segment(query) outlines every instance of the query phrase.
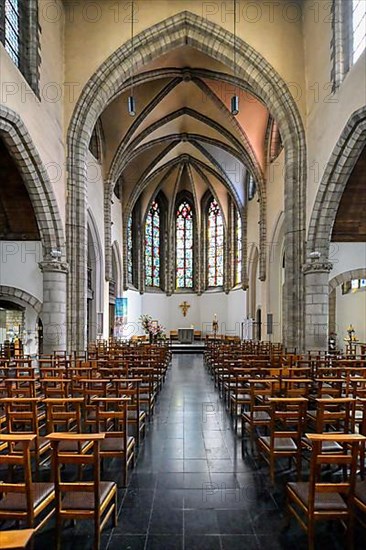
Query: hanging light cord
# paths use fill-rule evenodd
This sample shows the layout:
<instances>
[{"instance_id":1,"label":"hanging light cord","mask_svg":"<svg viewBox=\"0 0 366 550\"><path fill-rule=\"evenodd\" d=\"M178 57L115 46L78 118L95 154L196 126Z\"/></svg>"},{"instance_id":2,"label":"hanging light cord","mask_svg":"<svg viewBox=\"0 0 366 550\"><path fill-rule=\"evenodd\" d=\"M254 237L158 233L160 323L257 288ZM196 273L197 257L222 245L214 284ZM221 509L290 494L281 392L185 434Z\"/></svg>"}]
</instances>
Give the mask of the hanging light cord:
<instances>
[{"instance_id":1,"label":"hanging light cord","mask_svg":"<svg viewBox=\"0 0 366 550\"><path fill-rule=\"evenodd\" d=\"M234 77L236 77L236 0L232 0L234 1Z\"/></svg>"},{"instance_id":2,"label":"hanging light cord","mask_svg":"<svg viewBox=\"0 0 366 550\"><path fill-rule=\"evenodd\" d=\"M132 50L132 58L134 58L134 0L132 0L131 5L131 32ZM131 71L131 96L133 96L134 83L133 76L133 64L131 63L132 70Z\"/></svg>"},{"instance_id":3,"label":"hanging light cord","mask_svg":"<svg viewBox=\"0 0 366 550\"><path fill-rule=\"evenodd\" d=\"M236 54L236 0L233 0L233 12L234 16L233 27L234 35L233 39L234 43L234 50L233 57L234 67L233 71L234 77L234 94L231 99L231 114L235 116L239 113L239 86L237 86L236 77L237 73Z\"/></svg>"}]
</instances>

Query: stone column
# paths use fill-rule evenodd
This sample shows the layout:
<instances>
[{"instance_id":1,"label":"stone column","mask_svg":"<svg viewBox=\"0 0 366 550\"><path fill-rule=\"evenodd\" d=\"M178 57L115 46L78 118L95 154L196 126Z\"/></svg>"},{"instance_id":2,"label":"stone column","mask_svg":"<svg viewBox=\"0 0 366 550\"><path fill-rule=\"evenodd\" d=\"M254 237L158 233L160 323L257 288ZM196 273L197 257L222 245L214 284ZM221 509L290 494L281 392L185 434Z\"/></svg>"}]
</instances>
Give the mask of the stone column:
<instances>
[{"instance_id":1,"label":"stone column","mask_svg":"<svg viewBox=\"0 0 366 550\"><path fill-rule=\"evenodd\" d=\"M328 350L329 315L329 292L328 288L329 282L329 273L333 266L328 262L313 261L305 264L303 268L305 279L305 350Z\"/></svg>"},{"instance_id":2,"label":"stone column","mask_svg":"<svg viewBox=\"0 0 366 550\"><path fill-rule=\"evenodd\" d=\"M39 264L43 275L43 304L41 317L43 324L43 349L44 353L50 353L56 350L66 350L67 328L66 310L67 296L67 282L68 264L57 260L55 261L44 261Z\"/></svg>"}]
</instances>

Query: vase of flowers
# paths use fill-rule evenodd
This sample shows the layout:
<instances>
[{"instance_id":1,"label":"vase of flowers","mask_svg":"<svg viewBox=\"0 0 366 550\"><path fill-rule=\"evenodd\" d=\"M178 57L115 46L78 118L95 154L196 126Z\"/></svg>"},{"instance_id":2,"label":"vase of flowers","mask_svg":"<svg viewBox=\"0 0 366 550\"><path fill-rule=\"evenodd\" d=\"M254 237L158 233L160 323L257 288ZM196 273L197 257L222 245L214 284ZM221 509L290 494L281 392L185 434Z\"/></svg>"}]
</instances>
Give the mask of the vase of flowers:
<instances>
[{"instance_id":1,"label":"vase of flowers","mask_svg":"<svg viewBox=\"0 0 366 550\"><path fill-rule=\"evenodd\" d=\"M165 328L157 321L152 319L151 315L145 314L140 316L139 320L142 328L149 338L149 343L153 343L159 340L166 338L165 332Z\"/></svg>"}]
</instances>

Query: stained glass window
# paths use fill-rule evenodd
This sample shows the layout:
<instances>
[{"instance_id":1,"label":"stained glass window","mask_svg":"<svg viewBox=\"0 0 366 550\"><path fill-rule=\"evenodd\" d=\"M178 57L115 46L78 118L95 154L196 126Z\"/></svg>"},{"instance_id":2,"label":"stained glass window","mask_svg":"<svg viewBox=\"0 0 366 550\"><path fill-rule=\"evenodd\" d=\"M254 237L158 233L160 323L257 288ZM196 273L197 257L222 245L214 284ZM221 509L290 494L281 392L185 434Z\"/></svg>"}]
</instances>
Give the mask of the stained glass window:
<instances>
[{"instance_id":1,"label":"stained glass window","mask_svg":"<svg viewBox=\"0 0 366 550\"><path fill-rule=\"evenodd\" d=\"M239 211L236 211L235 230L235 284L239 284L241 282L242 262L242 224L241 217Z\"/></svg>"},{"instance_id":2,"label":"stained glass window","mask_svg":"<svg viewBox=\"0 0 366 550\"><path fill-rule=\"evenodd\" d=\"M209 204L208 217L207 259L208 271L208 286L210 287L223 286L224 260L224 231L223 220L220 208L216 201L214 200Z\"/></svg>"},{"instance_id":3,"label":"stained glass window","mask_svg":"<svg viewBox=\"0 0 366 550\"><path fill-rule=\"evenodd\" d=\"M8 53L16 65L19 66L20 48L20 33L19 10L19 0L5 0L5 48Z\"/></svg>"},{"instance_id":4,"label":"stained glass window","mask_svg":"<svg viewBox=\"0 0 366 550\"><path fill-rule=\"evenodd\" d=\"M130 215L128 219L127 228L127 259L128 279L128 283L132 284L133 282L133 249L132 226L132 215Z\"/></svg>"},{"instance_id":5,"label":"stained glass window","mask_svg":"<svg viewBox=\"0 0 366 550\"><path fill-rule=\"evenodd\" d=\"M150 207L146 220L145 229L145 282L146 286L155 287L160 287L160 211L158 203L155 200Z\"/></svg>"},{"instance_id":6,"label":"stained glass window","mask_svg":"<svg viewBox=\"0 0 366 550\"><path fill-rule=\"evenodd\" d=\"M365 0L352 0L352 29L353 33L352 46L352 62L355 63L359 58L365 49L366 47L366 4Z\"/></svg>"},{"instance_id":7,"label":"stained glass window","mask_svg":"<svg viewBox=\"0 0 366 550\"><path fill-rule=\"evenodd\" d=\"M176 288L193 288L193 213L192 208L188 201L184 200L178 207L176 213Z\"/></svg>"}]
</instances>

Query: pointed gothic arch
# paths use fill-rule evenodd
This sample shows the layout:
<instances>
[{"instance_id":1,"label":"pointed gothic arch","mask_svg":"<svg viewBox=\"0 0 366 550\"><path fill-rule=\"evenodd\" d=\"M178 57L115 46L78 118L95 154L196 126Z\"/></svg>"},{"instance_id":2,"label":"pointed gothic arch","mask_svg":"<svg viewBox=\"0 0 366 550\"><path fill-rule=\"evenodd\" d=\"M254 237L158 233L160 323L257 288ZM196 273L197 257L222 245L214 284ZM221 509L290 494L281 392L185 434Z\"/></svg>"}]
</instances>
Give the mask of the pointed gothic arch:
<instances>
[{"instance_id":1,"label":"pointed gothic arch","mask_svg":"<svg viewBox=\"0 0 366 550\"><path fill-rule=\"evenodd\" d=\"M143 31L132 41L126 42L105 61L87 82L75 107L68 131L68 178L67 241L71 267L68 301L69 324L75 323L75 334L78 347L84 348L86 336L84 320L86 313L86 176L84 167L91 134L96 121L103 110L111 101L129 75L131 65L138 68L173 48L187 44L233 68L233 59L232 55L234 40L233 34L206 19L187 11L183 11ZM287 192L285 196L287 265L290 272L298 275L292 277L286 304L292 322L286 334L286 345L302 345L303 335L303 279L301 273L305 232L304 205L306 166L306 146L302 121L296 104L285 82L270 64L256 50L237 37L236 71L239 77L246 80L253 91L267 104L270 111L279 123L285 149L285 179Z\"/></svg>"}]
</instances>

